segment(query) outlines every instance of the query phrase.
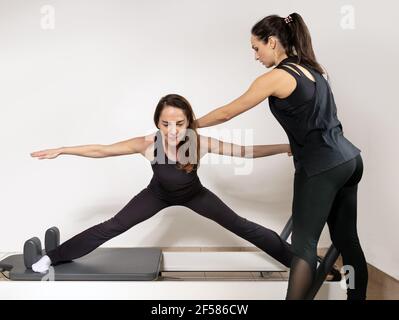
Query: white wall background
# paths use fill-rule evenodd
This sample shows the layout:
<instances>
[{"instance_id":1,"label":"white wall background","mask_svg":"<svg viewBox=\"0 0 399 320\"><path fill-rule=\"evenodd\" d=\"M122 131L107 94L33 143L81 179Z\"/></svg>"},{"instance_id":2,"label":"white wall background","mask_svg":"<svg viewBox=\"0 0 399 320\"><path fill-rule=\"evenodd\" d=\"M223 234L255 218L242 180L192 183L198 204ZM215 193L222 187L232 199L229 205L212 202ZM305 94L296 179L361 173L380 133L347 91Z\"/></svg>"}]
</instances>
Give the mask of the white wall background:
<instances>
[{"instance_id":1,"label":"white wall background","mask_svg":"<svg viewBox=\"0 0 399 320\"><path fill-rule=\"evenodd\" d=\"M302 14L310 29L319 61L329 70L341 120L347 137L362 149L365 166L364 178L359 189L359 233L368 262L399 279L398 236L398 179L397 118L399 114L395 92L398 74L398 31L396 17L398 6L394 1L367 2L363 1L279 1L275 3L259 0L243 1L221 0L216 1L170 0L128 1L83 0L77 1L0 0L0 129L1 155L0 178L0 251L21 251L24 241L34 235L43 239L46 228L55 225L60 228L62 241L89 227L112 217L137 193L148 184L151 174L150 165L140 155L98 159L62 155L54 160L39 160L29 157L31 152L47 148L96 143L107 144L153 131L152 114L158 99L163 95L174 92L184 95L192 104L198 116L232 100L242 93L256 77L265 71L253 58L249 40L251 26L265 15L276 13L284 16L295 11ZM239 214L280 232L289 216L291 207L293 168L290 157L279 156L254 160L251 175L241 176L233 174L238 165L224 163L202 166L199 173L202 183L217 194ZM108 242L106 246L238 246L250 244L184 207L172 207ZM255 144L287 142L285 134L271 115L266 102L249 112L219 127L225 129L253 129ZM55 10L55 29L43 29L41 8L50 4ZM355 11L354 29L345 29L347 12L341 12L342 6L350 5ZM319 246L329 245L328 235L324 233Z\"/></svg>"}]
</instances>

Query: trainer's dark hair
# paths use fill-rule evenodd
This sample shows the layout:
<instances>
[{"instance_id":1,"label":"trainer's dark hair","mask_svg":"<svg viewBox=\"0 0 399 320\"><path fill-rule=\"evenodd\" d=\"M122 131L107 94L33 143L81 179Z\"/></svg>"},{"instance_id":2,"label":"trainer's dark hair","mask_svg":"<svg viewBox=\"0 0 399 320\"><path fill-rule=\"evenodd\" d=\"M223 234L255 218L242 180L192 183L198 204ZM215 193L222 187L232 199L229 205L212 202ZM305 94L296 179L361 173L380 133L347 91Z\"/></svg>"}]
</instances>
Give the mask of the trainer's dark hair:
<instances>
[{"instance_id":1,"label":"trainer's dark hair","mask_svg":"<svg viewBox=\"0 0 399 320\"><path fill-rule=\"evenodd\" d=\"M289 15L292 19L288 24L284 18L277 15L270 15L257 22L252 28L251 33L266 44L270 36L276 36L285 50L288 56L298 55L298 63L302 62L308 65L322 74L326 73L318 62L317 62L313 48L310 33L302 17L297 13L293 13Z\"/></svg>"},{"instance_id":2,"label":"trainer's dark hair","mask_svg":"<svg viewBox=\"0 0 399 320\"><path fill-rule=\"evenodd\" d=\"M186 117L189 123L188 128L194 131L197 142L192 145L196 146L196 155L194 163L182 164L178 163L178 168L184 170L188 173L192 171L195 163L199 166L200 144L199 135L197 131L197 124L194 112L190 104L183 96L176 94L168 94L160 99L157 105L155 110L153 119L156 127L159 128L159 122L160 116L164 108L168 106L174 107L182 110ZM186 140L179 143L178 148L183 144ZM185 139L189 139L188 135ZM188 149L191 151L191 148Z\"/></svg>"}]
</instances>

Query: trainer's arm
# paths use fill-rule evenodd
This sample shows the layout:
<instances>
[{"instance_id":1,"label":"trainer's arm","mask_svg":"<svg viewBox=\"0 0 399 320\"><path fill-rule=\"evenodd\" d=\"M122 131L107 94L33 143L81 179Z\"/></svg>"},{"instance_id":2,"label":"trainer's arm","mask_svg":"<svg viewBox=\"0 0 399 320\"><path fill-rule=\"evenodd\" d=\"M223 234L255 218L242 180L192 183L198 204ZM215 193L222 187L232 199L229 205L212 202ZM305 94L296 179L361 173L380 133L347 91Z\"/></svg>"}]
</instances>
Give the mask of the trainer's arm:
<instances>
[{"instance_id":1,"label":"trainer's arm","mask_svg":"<svg viewBox=\"0 0 399 320\"><path fill-rule=\"evenodd\" d=\"M230 103L215 109L197 120L197 124L199 128L212 126L223 123L256 106L274 93L282 81L281 75L278 71L272 70L256 79L245 93Z\"/></svg>"}]
</instances>

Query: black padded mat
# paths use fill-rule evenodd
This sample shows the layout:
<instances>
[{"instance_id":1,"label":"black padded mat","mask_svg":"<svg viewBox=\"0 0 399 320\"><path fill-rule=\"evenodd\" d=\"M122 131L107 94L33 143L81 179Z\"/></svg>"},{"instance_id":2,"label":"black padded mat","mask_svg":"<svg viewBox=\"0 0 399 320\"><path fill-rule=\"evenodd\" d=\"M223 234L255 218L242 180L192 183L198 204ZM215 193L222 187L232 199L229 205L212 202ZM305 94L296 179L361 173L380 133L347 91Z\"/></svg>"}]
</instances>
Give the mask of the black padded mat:
<instances>
[{"instance_id":1,"label":"black padded mat","mask_svg":"<svg viewBox=\"0 0 399 320\"><path fill-rule=\"evenodd\" d=\"M37 281L48 280L63 281L63 280L76 281L138 281L142 280L147 281L156 280L159 274L162 254L160 248L98 248L87 255L73 261L60 264L51 268L47 274L36 273L24 266L23 255L21 254L9 256L0 262L14 266L9 273L10 280L30 280Z\"/></svg>"}]
</instances>

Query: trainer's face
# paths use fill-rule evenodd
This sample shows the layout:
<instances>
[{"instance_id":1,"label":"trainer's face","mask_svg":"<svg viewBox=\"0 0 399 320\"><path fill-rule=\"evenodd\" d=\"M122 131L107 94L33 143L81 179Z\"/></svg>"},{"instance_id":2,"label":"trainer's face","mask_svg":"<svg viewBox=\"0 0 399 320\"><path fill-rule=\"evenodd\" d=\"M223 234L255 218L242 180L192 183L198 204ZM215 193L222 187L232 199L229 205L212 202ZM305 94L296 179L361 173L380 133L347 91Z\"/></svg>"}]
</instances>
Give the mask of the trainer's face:
<instances>
[{"instance_id":1,"label":"trainer's face","mask_svg":"<svg viewBox=\"0 0 399 320\"><path fill-rule=\"evenodd\" d=\"M269 37L267 44L262 41L258 39L259 38L251 34L251 44L255 54L255 59L268 68L272 67L274 64L275 59L274 54L274 49L276 45L276 41L273 37Z\"/></svg>"},{"instance_id":2,"label":"trainer's face","mask_svg":"<svg viewBox=\"0 0 399 320\"><path fill-rule=\"evenodd\" d=\"M170 106L165 106L162 111L160 117L158 125L159 128L163 134L164 138L165 136L169 145L176 145L184 138L188 124L189 126L188 120L184 113L181 109Z\"/></svg>"}]
</instances>

